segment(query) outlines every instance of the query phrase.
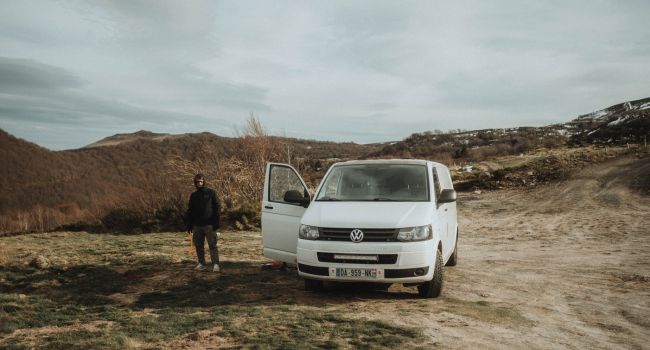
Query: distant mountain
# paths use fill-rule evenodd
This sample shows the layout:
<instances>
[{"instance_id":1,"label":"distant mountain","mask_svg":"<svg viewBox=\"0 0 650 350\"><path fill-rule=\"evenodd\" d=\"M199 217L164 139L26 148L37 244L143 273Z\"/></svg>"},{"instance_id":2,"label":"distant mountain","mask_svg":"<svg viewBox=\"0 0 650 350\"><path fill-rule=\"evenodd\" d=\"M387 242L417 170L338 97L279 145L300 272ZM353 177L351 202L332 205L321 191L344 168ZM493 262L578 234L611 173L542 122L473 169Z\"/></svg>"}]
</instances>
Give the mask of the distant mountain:
<instances>
[{"instance_id":1,"label":"distant mountain","mask_svg":"<svg viewBox=\"0 0 650 350\"><path fill-rule=\"evenodd\" d=\"M141 130L134 133L117 134L112 136L107 137L84 147L85 148L89 148L105 146L112 146L135 141L140 140L148 140L161 141L170 137L173 135L162 133L155 133L145 130ZM182 137L185 135L174 135L174 137Z\"/></svg>"},{"instance_id":2,"label":"distant mountain","mask_svg":"<svg viewBox=\"0 0 650 350\"><path fill-rule=\"evenodd\" d=\"M570 142L576 144L618 144L643 142L644 137L650 136L650 98L645 98L639 100L626 102L609 107L595 112L580 116L570 122L566 123L567 129L571 131L570 136Z\"/></svg>"},{"instance_id":3,"label":"distant mountain","mask_svg":"<svg viewBox=\"0 0 650 350\"><path fill-rule=\"evenodd\" d=\"M432 158L446 162L452 162L456 159L482 159L486 157L510 154L516 154L541 146L549 148L565 145L593 144L608 145L643 142L645 136L650 136L650 97L615 105L595 112L580 116L568 122L539 127L498 128L446 133L429 131L421 133L415 133L403 140L380 144L381 148L366 157L401 157Z\"/></svg>"}]
</instances>

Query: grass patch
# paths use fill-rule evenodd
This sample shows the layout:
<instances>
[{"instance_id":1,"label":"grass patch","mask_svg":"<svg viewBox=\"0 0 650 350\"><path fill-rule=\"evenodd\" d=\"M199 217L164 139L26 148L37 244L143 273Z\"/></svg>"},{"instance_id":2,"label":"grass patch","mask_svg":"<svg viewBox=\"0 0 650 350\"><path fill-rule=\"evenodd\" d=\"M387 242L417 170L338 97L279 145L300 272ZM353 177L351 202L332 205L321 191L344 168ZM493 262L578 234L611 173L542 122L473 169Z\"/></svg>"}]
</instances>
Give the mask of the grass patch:
<instances>
[{"instance_id":1,"label":"grass patch","mask_svg":"<svg viewBox=\"0 0 650 350\"><path fill-rule=\"evenodd\" d=\"M95 349L122 349L129 348L125 339L120 335L111 334L110 332L101 330L99 331L82 330L78 330L59 332L55 334L39 334L30 339L28 343L16 338L10 339L5 343L0 345L5 349L34 349L32 348L59 350L68 350L72 348Z\"/></svg>"},{"instance_id":2,"label":"grass patch","mask_svg":"<svg viewBox=\"0 0 650 350\"><path fill-rule=\"evenodd\" d=\"M284 349L325 348L335 349L340 348L358 348L391 349L401 345L408 344L421 343L423 338L420 329L396 326L380 321L364 319L354 319L328 312L324 312L317 308L279 306L281 307L252 307L244 311L244 318L240 315L233 315L235 322L222 323L223 328L219 335L238 339L244 344L256 349ZM230 310L238 313L242 311Z\"/></svg>"},{"instance_id":3,"label":"grass patch","mask_svg":"<svg viewBox=\"0 0 650 350\"><path fill-rule=\"evenodd\" d=\"M73 304L57 302L38 296L28 296L12 294L0 294L0 301L3 305L0 309L0 335L7 335L18 329L48 327L46 326L63 327L82 323L87 323L100 320L105 321L117 321L129 316L126 311L112 306L105 306L85 307L77 304Z\"/></svg>"},{"instance_id":4,"label":"grass patch","mask_svg":"<svg viewBox=\"0 0 650 350\"><path fill-rule=\"evenodd\" d=\"M137 236L120 236L59 233L55 236L40 234L1 238L3 243L10 248L6 264L0 267L0 348L155 348L187 345L201 348L204 335L227 341L229 346L254 349L353 348L370 348L383 349L422 344L423 335L419 329L394 325L388 322L356 317L328 304L348 303L348 297L326 296L305 297L301 281L294 271L260 271L261 255L259 232L237 233L220 243L224 273L217 274L192 271L194 264L188 256L183 237L170 234L152 234ZM52 263L46 269L28 267L24 262L41 253ZM232 257L244 258L240 262Z\"/></svg>"},{"instance_id":5,"label":"grass patch","mask_svg":"<svg viewBox=\"0 0 650 350\"><path fill-rule=\"evenodd\" d=\"M60 305L46 299L30 297L26 298L15 295L0 295L3 305L0 315L1 333L6 336L18 329L36 329L44 327L56 327L73 328L68 331L50 334L37 332L30 339L30 347L58 349L73 348L125 348L125 339L133 339L145 344L159 344L175 339L183 339L201 330L215 329L220 337L232 339L240 346L253 349L356 348L390 349L405 344L419 344L423 339L421 331L415 328L401 327L374 320L350 318L336 314L325 312L318 308L299 306L244 306L167 308L155 310L150 314L141 315L133 310L116 307L105 307L87 308L71 305ZM93 330L73 329L94 321L110 321L114 324L106 329ZM10 336L0 343L0 347L19 348L27 342L19 336ZM309 344L305 344L305 339L309 339Z\"/></svg>"},{"instance_id":6,"label":"grass patch","mask_svg":"<svg viewBox=\"0 0 650 350\"><path fill-rule=\"evenodd\" d=\"M515 308L502 306L486 301L470 301L451 298L444 298L439 305L440 311L445 311L450 313L468 317L481 321L500 324L523 325L528 326L532 325L532 321L526 318Z\"/></svg>"}]
</instances>

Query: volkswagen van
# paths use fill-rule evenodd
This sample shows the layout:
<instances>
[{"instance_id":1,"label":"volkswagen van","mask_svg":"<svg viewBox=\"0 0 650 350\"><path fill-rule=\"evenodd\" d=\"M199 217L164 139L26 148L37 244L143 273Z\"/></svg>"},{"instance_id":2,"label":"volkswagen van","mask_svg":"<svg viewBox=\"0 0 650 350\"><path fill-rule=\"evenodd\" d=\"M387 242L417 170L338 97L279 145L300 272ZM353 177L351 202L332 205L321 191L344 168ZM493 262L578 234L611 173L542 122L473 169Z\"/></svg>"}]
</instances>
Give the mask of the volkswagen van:
<instances>
[{"instance_id":1,"label":"volkswagen van","mask_svg":"<svg viewBox=\"0 0 650 350\"><path fill-rule=\"evenodd\" d=\"M304 278L305 288L312 291L322 290L325 281L349 282L401 283L407 286L416 286L422 297L437 297L442 291L444 265L455 266L458 258L458 229L456 209L456 196L448 168L442 164L423 160L361 160L335 163L328 170L312 198L305 183L296 170L288 164L271 163L267 165L262 206L262 231L265 257L297 265L299 275Z\"/></svg>"}]
</instances>

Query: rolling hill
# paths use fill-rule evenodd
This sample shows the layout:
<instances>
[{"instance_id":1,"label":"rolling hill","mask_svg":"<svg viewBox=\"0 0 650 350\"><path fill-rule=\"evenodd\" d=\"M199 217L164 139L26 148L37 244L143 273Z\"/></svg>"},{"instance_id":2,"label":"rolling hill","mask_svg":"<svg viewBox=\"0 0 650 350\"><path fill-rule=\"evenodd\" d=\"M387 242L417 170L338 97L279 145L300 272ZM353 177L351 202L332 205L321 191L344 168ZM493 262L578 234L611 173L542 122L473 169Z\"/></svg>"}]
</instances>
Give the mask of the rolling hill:
<instances>
[{"instance_id":1,"label":"rolling hill","mask_svg":"<svg viewBox=\"0 0 650 350\"><path fill-rule=\"evenodd\" d=\"M365 145L297 139L268 136L262 141L245 137L224 137L205 132L194 134L159 134L146 131L110 136L80 149L60 151L50 151L35 144L15 137L0 129L0 232L43 230L77 222L100 222L114 208L126 208L137 211L143 217L175 214L167 222L178 222L186 196L192 190L191 173L198 170L206 171L216 187L237 184L241 187L228 187L229 192L236 192L245 187L251 187L249 194L232 193L224 196L226 211L242 210L255 217L256 197L260 190L265 161L291 162L303 174L310 185L314 188L330 164L338 160L373 158L423 158L449 163L463 163L479 161L495 156L518 155L542 147L549 149L566 145L573 146L589 144L606 145L641 143L650 130L650 98L619 104L578 117L566 123L546 126L478 130L448 133L436 132L415 133L400 141ZM241 219L241 214L232 214L232 218ZM249 202L247 209L243 209L245 202Z\"/></svg>"}]
</instances>

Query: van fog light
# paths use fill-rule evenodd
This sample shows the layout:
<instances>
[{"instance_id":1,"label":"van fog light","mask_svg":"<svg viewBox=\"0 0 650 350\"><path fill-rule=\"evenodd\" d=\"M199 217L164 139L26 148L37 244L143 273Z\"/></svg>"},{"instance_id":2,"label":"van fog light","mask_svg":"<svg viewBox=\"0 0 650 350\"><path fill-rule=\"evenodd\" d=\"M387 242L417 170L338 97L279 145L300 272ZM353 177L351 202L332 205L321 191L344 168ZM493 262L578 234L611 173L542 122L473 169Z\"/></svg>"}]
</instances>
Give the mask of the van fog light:
<instances>
[{"instance_id":1,"label":"van fog light","mask_svg":"<svg viewBox=\"0 0 650 350\"><path fill-rule=\"evenodd\" d=\"M427 225L423 226L413 227L404 228L400 229L398 234L397 239L401 241L420 241L427 240L432 238L432 230L431 225Z\"/></svg>"},{"instance_id":2,"label":"van fog light","mask_svg":"<svg viewBox=\"0 0 650 350\"><path fill-rule=\"evenodd\" d=\"M417 276L421 276L425 274L425 273L424 269L420 268L419 268L415 270L415 275Z\"/></svg>"}]
</instances>

